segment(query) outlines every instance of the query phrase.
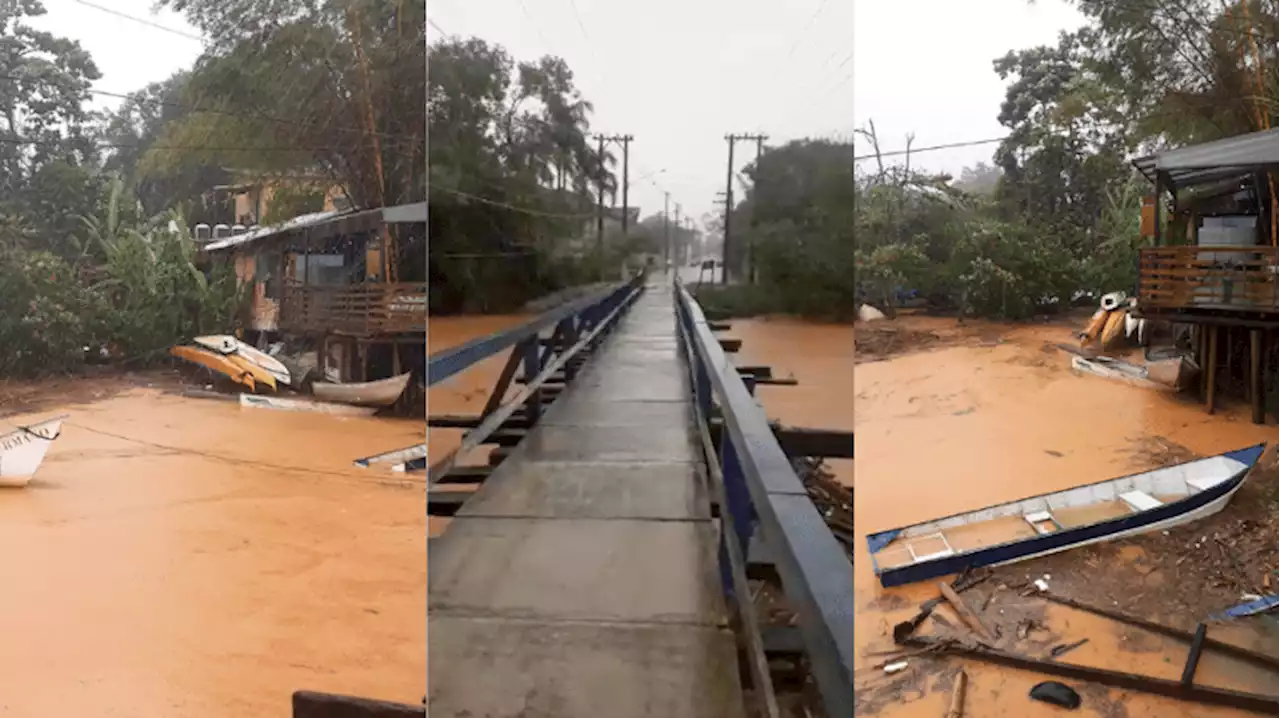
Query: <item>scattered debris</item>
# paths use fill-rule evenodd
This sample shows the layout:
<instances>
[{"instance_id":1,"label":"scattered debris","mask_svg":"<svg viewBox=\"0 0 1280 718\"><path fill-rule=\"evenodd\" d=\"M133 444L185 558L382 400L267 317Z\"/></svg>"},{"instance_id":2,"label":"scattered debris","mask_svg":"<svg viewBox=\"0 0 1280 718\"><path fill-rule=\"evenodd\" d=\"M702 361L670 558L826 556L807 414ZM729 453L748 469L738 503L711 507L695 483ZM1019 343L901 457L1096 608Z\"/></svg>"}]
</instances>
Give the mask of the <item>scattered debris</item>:
<instances>
[{"instance_id":1,"label":"scattered debris","mask_svg":"<svg viewBox=\"0 0 1280 718\"><path fill-rule=\"evenodd\" d=\"M895 662L885 665L883 669L884 673L892 675L906 669L909 663L905 660Z\"/></svg>"},{"instance_id":2,"label":"scattered debris","mask_svg":"<svg viewBox=\"0 0 1280 718\"><path fill-rule=\"evenodd\" d=\"M1275 609L1280 603L1280 597L1275 594L1263 597L1254 597L1246 603L1234 606L1213 617L1218 620L1225 620L1255 615Z\"/></svg>"},{"instance_id":3,"label":"scattered debris","mask_svg":"<svg viewBox=\"0 0 1280 718\"><path fill-rule=\"evenodd\" d=\"M839 482L827 467L822 459L802 457L793 461L793 465L815 506L831 529L833 534L844 546L852 559L855 542L853 512L853 489Z\"/></svg>"},{"instance_id":4,"label":"scattered debris","mask_svg":"<svg viewBox=\"0 0 1280 718\"><path fill-rule=\"evenodd\" d=\"M857 314L858 321L869 322L886 319L886 315L882 312L869 304L862 304L859 308Z\"/></svg>"},{"instance_id":5,"label":"scattered debris","mask_svg":"<svg viewBox=\"0 0 1280 718\"><path fill-rule=\"evenodd\" d=\"M994 640L994 636L981 619L946 582L939 582L938 586L943 596L956 612L963 622L979 637Z\"/></svg>"},{"instance_id":6,"label":"scattered debris","mask_svg":"<svg viewBox=\"0 0 1280 718\"><path fill-rule=\"evenodd\" d=\"M1088 637L1072 643L1060 644L1052 647L1049 652L1050 657L1057 658L1083 645L1089 641Z\"/></svg>"},{"instance_id":7,"label":"scattered debris","mask_svg":"<svg viewBox=\"0 0 1280 718\"><path fill-rule=\"evenodd\" d=\"M1079 694L1073 689L1066 685L1056 681L1047 681L1038 684L1031 689L1030 696L1033 700L1037 700L1073 710L1079 708L1081 701Z\"/></svg>"},{"instance_id":8,"label":"scattered debris","mask_svg":"<svg viewBox=\"0 0 1280 718\"><path fill-rule=\"evenodd\" d=\"M962 668L957 677L956 683L951 697L950 706L946 718L963 718L963 708L964 704L967 680L967 674Z\"/></svg>"}]
</instances>

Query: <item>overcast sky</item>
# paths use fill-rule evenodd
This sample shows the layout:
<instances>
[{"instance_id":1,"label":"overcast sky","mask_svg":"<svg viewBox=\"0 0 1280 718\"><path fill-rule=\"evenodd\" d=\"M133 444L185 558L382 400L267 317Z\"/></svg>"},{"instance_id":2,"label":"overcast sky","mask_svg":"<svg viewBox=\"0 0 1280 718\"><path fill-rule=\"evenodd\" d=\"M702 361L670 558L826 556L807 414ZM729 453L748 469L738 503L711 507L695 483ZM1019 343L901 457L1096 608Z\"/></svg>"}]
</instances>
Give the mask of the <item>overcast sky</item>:
<instances>
[{"instance_id":1,"label":"overcast sky","mask_svg":"<svg viewBox=\"0 0 1280 718\"><path fill-rule=\"evenodd\" d=\"M119 93L127 93L167 78L177 71L191 66L203 49L200 41L120 17L72 0L43 0L48 14L32 23L41 29L78 42L89 51L103 76L95 85L96 89ZM151 14L152 0L92 0L92 4L136 17L197 38L200 34L179 16L168 11ZM120 100L97 96L94 103L96 107L114 107Z\"/></svg>"},{"instance_id":2,"label":"overcast sky","mask_svg":"<svg viewBox=\"0 0 1280 718\"><path fill-rule=\"evenodd\" d=\"M592 130L612 134L632 134L631 203L646 215L663 210L663 189L695 219L714 208L716 193L725 189L727 152L726 133L764 132L775 145L794 138L847 135L853 130L853 0L645 0L427 0L428 17L448 35L477 36L503 46L518 60L533 60L548 53L563 57L575 73L575 82L595 108ZM739 143L736 153L738 170L754 155L754 147Z\"/></svg>"},{"instance_id":3,"label":"overcast sky","mask_svg":"<svg viewBox=\"0 0 1280 718\"><path fill-rule=\"evenodd\" d=\"M1062 0L988 0L961 2L954 0L856 0L854 40L856 70L853 85L855 127L864 128L873 120L882 151L905 149L907 133L915 133L914 148L1002 137L1007 132L996 120L1007 86L993 70L992 61L1012 50L1056 43L1059 32L1077 29L1084 19ZM990 160L997 144L912 155L912 166L958 174L963 167ZM869 154L871 145L856 137L857 155ZM858 165L869 168L875 160L865 160Z\"/></svg>"}]
</instances>

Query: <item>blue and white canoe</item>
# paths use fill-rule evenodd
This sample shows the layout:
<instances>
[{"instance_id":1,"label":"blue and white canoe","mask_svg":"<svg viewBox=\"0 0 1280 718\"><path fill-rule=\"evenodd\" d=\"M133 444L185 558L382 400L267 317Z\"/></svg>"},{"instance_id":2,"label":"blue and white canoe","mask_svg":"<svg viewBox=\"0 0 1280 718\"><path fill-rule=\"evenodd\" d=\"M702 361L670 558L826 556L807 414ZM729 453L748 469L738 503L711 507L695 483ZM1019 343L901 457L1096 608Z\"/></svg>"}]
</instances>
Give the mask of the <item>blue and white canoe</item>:
<instances>
[{"instance_id":1,"label":"blue and white canoe","mask_svg":"<svg viewBox=\"0 0 1280 718\"><path fill-rule=\"evenodd\" d=\"M1217 513L1231 500L1263 453L1264 444L1154 470L991 506L936 520L866 536L874 568L883 586L891 587L958 573L968 568L1003 565L1105 541L1162 530Z\"/></svg>"}]
</instances>

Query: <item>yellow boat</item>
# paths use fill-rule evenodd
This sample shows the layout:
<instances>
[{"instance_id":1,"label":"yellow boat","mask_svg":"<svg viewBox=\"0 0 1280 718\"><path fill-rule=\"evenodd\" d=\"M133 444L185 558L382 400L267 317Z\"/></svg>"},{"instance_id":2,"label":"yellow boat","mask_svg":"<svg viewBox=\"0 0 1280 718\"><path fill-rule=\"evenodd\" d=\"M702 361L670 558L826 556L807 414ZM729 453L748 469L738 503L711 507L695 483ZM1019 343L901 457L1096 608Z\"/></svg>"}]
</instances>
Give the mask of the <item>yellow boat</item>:
<instances>
[{"instance_id":1,"label":"yellow boat","mask_svg":"<svg viewBox=\"0 0 1280 718\"><path fill-rule=\"evenodd\" d=\"M252 373L233 361L228 357L191 346L175 346L170 349L171 355L189 362L209 369L225 376L233 381L246 387L251 391L255 390L256 383Z\"/></svg>"},{"instance_id":2,"label":"yellow boat","mask_svg":"<svg viewBox=\"0 0 1280 718\"><path fill-rule=\"evenodd\" d=\"M257 385L264 385L275 391L277 387L276 379L269 370L238 354L223 355L234 364L250 374Z\"/></svg>"}]
</instances>

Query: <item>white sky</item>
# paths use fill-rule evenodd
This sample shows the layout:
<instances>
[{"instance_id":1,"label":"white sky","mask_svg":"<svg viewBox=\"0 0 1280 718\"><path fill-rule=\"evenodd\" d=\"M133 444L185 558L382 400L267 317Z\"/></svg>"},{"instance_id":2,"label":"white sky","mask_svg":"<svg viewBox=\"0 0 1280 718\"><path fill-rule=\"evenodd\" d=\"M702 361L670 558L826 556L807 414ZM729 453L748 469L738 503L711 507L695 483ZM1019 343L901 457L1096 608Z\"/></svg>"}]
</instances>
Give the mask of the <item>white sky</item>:
<instances>
[{"instance_id":1,"label":"white sky","mask_svg":"<svg viewBox=\"0 0 1280 718\"><path fill-rule=\"evenodd\" d=\"M94 89L124 94L140 89L150 83L164 80L179 70L190 67L201 53L202 42L116 16L70 0L43 0L48 13L31 23L39 28L65 38L78 41L91 55L102 75ZM152 0L92 0L92 4L107 8L198 37L199 33L180 16L167 11L151 14ZM99 109L117 106L119 100L97 95L93 105Z\"/></svg>"},{"instance_id":2,"label":"white sky","mask_svg":"<svg viewBox=\"0 0 1280 718\"><path fill-rule=\"evenodd\" d=\"M726 181L727 133L767 133L772 145L796 138L847 135L853 130L853 0L644 0L427 0L428 17L449 35L474 36L501 45L518 61L553 54L564 58L575 73L575 83L595 108L591 130L611 134L633 134L630 205L640 207L643 215L662 211L664 189L696 220L711 210ZM740 170L754 155L754 146L738 143L735 166ZM434 40L440 33L432 27L428 35Z\"/></svg>"},{"instance_id":3,"label":"white sky","mask_svg":"<svg viewBox=\"0 0 1280 718\"><path fill-rule=\"evenodd\" d=\"M1007 85L994 71L992 62L1012 50L1057 43L1058 32L1074 30L1084 23L1083 17L1063 0L916 0L908 4L897 0L856 0L854 40L856 73L853 84L855 127L864 128L873 120L882 151L905 150L907 133L915 133L914 148L1002 137L1007 131L996 121ZM996 143L974 147L941 150L912 156L912 167L955 173L982 160L990 163ZM870 154L870 143L857 136L855 143L857 155ZM863 160L858 166L869 168L875 160ZM901 156L886 161L901 162Z\"/></svg>"}]
</instances>

